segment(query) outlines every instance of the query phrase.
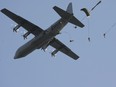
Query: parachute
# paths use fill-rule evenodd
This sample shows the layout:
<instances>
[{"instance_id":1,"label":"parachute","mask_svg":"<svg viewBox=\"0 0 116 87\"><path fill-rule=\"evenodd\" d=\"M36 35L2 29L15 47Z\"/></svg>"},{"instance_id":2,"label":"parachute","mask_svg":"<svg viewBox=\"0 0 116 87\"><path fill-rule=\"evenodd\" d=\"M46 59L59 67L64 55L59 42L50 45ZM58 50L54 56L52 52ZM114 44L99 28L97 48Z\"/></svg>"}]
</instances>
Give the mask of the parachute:
<instances>
[{"instance_id":1,"label":"parachute","mask_svg":"<svg viewBox=\"0 0 116 87\"><path fill-rule=\"evenodd\" d=\"M90 14L88 10L86 8L82 8L81 11L84 11L87 17L91 15Z\"/></svg>"},{"instance_id":2,"label":"parachute","mask_svg":"<svg viewBox=\"0 0 116 87\"><path fill-rule=\"evenodd\" d=\"M89 10L87 8L83 8L79 10L82 11L87 15L81 19L84 20L85 18L90 16L92 11L103 1L101 0L98 2L98 3ZM91 41L90 34L90 30L89 17L88 20L88 41L90 42ZM106 36L105 32L104 34L104 38ZM78 26L73 27L76 29L77 27ZM72 40L69 42L74 42Z\"/></svg>"},{"instance_id":3,"label":"parachute","mask_svg":"<svg viewBox=\"0 0 116 87\"><path fill-rule=\"evenodd\" d=\"M81 11L83 11L86 15L88 18L90 16L90 12L85 8L82 8ZM89 27L90 23L89 25L89 18L88 20L88 40L90 43L91 40L89 36L90 32L89 31L90 31ZM86 17L83 18L83 19L84 20Z\"/></svg>"},{"instance_id":4,"label":"parachute","mask_svg":"<svg viewBox=\"0 0 116 87\"><path fill-rule=\"evenodd\" d=\"M85 8L82 8L81 11L82 11L87 15L85 16L89 17L91 12L101 3L101 0L89 11ZM88 39L89 43L91 41L90 34L90 27L89 26L90 26L89 22L89 18L88 20ZM104 38L106 35L107 34L104 34ZM84 16L83 20L85 18Z\"/></svg>"}]
</instances>

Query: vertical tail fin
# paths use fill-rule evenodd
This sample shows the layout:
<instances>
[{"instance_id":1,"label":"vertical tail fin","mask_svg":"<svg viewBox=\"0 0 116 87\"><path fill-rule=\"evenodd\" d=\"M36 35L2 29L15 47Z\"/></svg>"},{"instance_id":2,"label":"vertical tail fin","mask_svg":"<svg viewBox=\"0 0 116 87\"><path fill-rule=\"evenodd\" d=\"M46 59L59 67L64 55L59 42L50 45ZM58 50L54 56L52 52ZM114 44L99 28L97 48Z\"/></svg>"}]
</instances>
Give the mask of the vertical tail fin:
<instances>
[{"instance_id":1,"label":"vertical tail fin","mask_svg":"<svg viewBox=\"0 0 116 87\"><path fill-rule=\"evenodd\" d=\"M73 10L72 3L69 3L69 4L66 11L71 14L73 14Z\"/></svg>"}]
</instances>

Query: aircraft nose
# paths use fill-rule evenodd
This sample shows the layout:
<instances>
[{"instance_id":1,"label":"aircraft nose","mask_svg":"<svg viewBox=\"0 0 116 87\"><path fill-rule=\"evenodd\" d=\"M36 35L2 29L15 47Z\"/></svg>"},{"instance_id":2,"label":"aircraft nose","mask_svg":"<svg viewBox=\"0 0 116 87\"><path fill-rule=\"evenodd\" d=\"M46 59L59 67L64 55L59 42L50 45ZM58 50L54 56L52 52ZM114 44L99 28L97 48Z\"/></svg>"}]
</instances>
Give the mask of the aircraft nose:
<instances>
[{"instance_id":1,"label":"aircraft nose","mask_svg":"<svg viewBox=\"0 0 116 87\"><path fill-rule=\"evenodd\" d=\"M18 54L17 51L14 57L14 59L16 59L20 58L19 52Z\"/></svg>"},{"instance_id":2,"label":"aircraft nose","mask_svg":"<svg viewBox=\"0 0 116 87\"><path fill-rule=\"evenodd\" d=\"M19 56L15 54L14 59L18 59L19 57Z\"/></svg>"},{"instance_id":3,"label":"aircraft nose","mask_svg":"<svg viewBox=\"0 0 116 87\"><path fill-rule=\"evenodd\" d=\"M17 50L15 54L14 59L18 59L22 57L23 57L23 56L19 50Z\"/></svg>"}]
</instances>

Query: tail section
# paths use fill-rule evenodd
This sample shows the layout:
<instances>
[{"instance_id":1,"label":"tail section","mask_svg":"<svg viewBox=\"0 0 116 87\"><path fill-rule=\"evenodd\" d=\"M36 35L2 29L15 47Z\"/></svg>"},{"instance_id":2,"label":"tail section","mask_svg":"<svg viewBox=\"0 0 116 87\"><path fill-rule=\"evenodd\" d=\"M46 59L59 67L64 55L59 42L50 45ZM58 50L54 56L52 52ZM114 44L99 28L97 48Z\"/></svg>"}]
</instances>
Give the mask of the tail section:
<instances>
[{"instance_id":1,"label":"tail section","mask_svg":"<svg viewBox=\"0 0 116 87\"><path fill-rule=\"evenodd\" d=\"M69 3L69 4L66 11L65 11L60 8L56 6L53 7L54 10L64 19L73 24L82 28L83 26L84 28L84 24L81 23L78 19L74 17L73 12L72 3Z\"/></svg>"}]
</instances>

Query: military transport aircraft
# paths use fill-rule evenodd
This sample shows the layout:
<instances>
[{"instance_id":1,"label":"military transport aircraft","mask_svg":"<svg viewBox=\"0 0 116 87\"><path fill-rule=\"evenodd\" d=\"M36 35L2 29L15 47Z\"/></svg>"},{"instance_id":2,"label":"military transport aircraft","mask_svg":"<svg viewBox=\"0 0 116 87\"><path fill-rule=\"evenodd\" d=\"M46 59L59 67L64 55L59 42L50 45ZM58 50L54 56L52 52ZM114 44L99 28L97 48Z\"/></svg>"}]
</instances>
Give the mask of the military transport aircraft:
<instances>
[{"instance_id":1,"label":"military transport aircraft","mask_svg":"<svg viewBox=\"0 0 116 87\"><path fill-rule=\"evenodd\" d=\"M66 46L57 39L54 37L59 34L63 27L69 22L73 24L82 28L84 27L84 23L83 25L79 20L75 18L73 14L72 3L69 3L69 4L66 11L65 11L60 8L56 6L53 7L53 9L62 17L52 25L46 30L44 30L38 26L19 16L10 11L5 8L1 10L1 12L10 18L18 24L17 26L13 28L13 31L17 32L17 30L21 27L25 28L28 32L23 35L24 39L27 38L28 35L32 33L34 36L35 37L28 42L19 48L16 52L14 58L15 59L21 58L26 56L33 51L37 49L40 49L45 50L49 45L55 48L55 49L51 54L52 56L56 56L54 55L59 51L60 51L72 58L76 60L77 59L80 57L73 52Z\"/></svg>"}]
</instances>

